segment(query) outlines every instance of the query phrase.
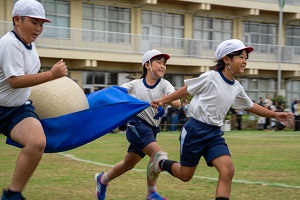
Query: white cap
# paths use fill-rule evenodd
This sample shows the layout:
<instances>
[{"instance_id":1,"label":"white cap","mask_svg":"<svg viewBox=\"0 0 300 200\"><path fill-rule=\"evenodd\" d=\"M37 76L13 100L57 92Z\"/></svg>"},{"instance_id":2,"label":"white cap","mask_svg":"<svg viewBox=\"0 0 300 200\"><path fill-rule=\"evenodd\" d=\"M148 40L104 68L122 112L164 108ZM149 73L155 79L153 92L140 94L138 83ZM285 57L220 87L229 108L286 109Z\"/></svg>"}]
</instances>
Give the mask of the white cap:
<instances>
[{"instance_id":1,"label":"white cap","mask_svg":"<svg viewBox=\"0 0 300 200\"><path fill-rule=\"evenodd\" d=\"M14 5L12 12L12 17L19 16L25 16L33 18L40 19L44 20L44 22L51 22L51 20L47 19L45 16L45 11L43 5L39 2L35 0L18 0Z\"/></svg>"},{"instance_id":2,"label":"white cap","mask_svg":"<svg viewBox=\"0 0 300 200\"><path fill-rule=\"evenodd\" d=\"M142 66L151 59L157 56L162 55L164 56L167 61L170 57L168 54L164 54L159 51L155 49L153 50L151 50L145 53L142 58Z\"/></svg>"},{"instance_id":3,"label":"white cap","mask_svg":"<svg viewBox=\"0 0 300 200\"><path fill-rule=\"evenodd\" d=\"M229 39L231 40L226 40L219 44L216 50L215 55L216 59L218 60L231 53L242 50L246 50L248 54L249 53L253 51L253 47L250 46L246 47L240 40L236 39Z\"/></svg>"}]
</instances>

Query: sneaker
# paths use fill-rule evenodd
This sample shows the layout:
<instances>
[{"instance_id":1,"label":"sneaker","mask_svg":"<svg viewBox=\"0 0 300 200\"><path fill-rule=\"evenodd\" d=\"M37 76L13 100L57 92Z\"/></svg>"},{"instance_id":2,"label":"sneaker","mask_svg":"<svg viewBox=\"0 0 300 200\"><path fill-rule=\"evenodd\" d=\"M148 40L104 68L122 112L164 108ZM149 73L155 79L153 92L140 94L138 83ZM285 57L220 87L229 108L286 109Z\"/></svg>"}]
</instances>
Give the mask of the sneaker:
<instances>
[{"instance_id":1,"label":"sneaker","mask_svg":"<svg viewBox=\"0 0 300 200\"><path fill-rule=\"evenodd\" d=\"M105 200L106 192L107 185L101 183L101 179L104 174L104 172L100 173L102 174L99 173L95 174L95 175L94 179L95 177L96 187L96 192L95 190L96 198L98 200Z\"/></svg>"},{"instance_id":2,"label":"sneaker","mask_svg":"<svg viewBox=\"0 0 300 200\"><path fill-rule=\"evenodd\" d=\"M16 193L9 197L10 198L6 197L6 192L7 192L4 188L2 195L1 200L25 200L27 199L23 197L21 193Z\"/></svg>"},{"instance_id":3,"label":"sneaker","mask_svg":"<svg viewBox=\"0 0 300 200\"><path fill-rule=\"evenodd\" d=\"M159 175L159 173L163 171L164 170L161 170L159 166L159 162L162 160L164 160L168 159L168 154L166 152L160 151L156 153L154 158L154 162L152 162L152 163L148 165L147 170L147 174L151 181L152 179L153 181L157 179Z\"/></svg>"},{"instance_id":4,"label":"sneaker","mask_svg":"<svg viewBox=\"0 0 300 200\"><path fill-rule=\"evenodd\" d=\"M146 200L168 200L168 199L161 196L155 191L154 192L150 192L152 193L150 194L146 197Z\"/></svg>"}]
</instances>

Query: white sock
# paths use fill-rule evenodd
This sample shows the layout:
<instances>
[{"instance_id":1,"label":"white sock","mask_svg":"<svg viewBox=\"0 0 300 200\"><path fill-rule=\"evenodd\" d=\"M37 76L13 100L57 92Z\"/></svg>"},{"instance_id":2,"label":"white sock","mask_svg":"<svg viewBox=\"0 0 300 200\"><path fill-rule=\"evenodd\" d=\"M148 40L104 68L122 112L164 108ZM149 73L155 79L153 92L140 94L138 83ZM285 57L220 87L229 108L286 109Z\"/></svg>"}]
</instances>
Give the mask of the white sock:
<instances>
[{"instance_id":1,"label":"white sock","mask_svg":"<svg viewBox=\"0 0 300 200\"><path fill-rule=\"evenodd\" d=\"M106 172L101 178L101 182L102 184L106 185L110 182L110 178L109 180L108 176Z\"/></svg>"},{"instance_id":2,"label":"white sock","mask_svg":"<svg viewBox=\"0 0 300 200\"><path fill-rule=\"evenodd\" d=\"M147 186L148 194L148 195L152 193L150 192L156 191L156 186Z\"/></svg>"}]
</instances>

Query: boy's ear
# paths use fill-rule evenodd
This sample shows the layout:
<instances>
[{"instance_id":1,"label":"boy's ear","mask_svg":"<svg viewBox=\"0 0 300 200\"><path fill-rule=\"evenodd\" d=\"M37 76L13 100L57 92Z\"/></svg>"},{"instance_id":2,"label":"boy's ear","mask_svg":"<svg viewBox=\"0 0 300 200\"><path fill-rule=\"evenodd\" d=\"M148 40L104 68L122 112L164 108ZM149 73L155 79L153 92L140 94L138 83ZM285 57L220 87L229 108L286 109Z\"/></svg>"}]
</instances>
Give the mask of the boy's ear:
<instances>
[{"instance_id":1,"label":"boy's ear","mask_svg":"<svg viewBox=\"0 0 300 200\"><path fill-rule=\"evenodd\" d=\"M21 23L21 17L19 16L14 16L16 17L13 17L14 22L17 26L18 25Z\"/></svg>"},{"instance_id":2,"label":"boy's ear","mask_svg":"<svg viewBox=\"0 0 300 200\"><path fill-rule=\"evenodd\" d=\"M228 64L228 58L229 60L228 56L225 56L222 58L225 64Z\"/></svg>"}]
</instances>

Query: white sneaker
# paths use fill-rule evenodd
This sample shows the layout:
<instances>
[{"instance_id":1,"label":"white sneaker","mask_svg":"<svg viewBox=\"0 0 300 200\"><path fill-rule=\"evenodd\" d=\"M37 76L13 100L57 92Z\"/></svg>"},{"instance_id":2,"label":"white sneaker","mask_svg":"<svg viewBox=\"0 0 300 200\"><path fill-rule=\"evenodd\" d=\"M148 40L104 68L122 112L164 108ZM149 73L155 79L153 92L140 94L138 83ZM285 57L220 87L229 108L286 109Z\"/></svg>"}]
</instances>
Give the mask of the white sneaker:
<instances>
[{"instance_id":1,"label":"white sneaker","mask_svg":"<svg viewBox=\"0 0 300 200\"><path fill-rule=\"evenodd\" d=\"M168 159L168 156L167 152L160 151L156 153L154 158L154 162L148 165L147 170L147 174L150 179L154 181L155 180L158 178L160 172L162 172L161 167L160 169L159 163L160 161Z\"/></svg>"}]
</instances>

